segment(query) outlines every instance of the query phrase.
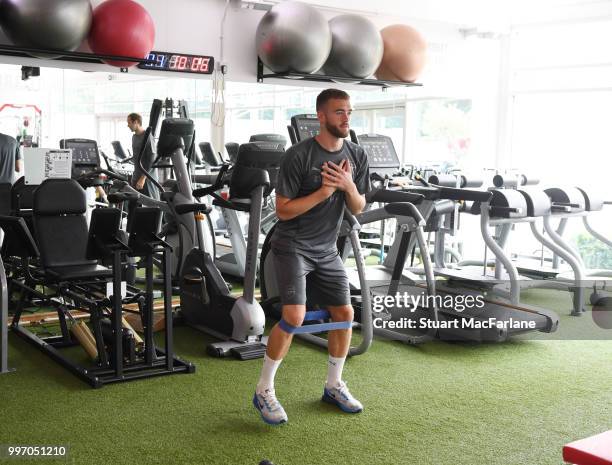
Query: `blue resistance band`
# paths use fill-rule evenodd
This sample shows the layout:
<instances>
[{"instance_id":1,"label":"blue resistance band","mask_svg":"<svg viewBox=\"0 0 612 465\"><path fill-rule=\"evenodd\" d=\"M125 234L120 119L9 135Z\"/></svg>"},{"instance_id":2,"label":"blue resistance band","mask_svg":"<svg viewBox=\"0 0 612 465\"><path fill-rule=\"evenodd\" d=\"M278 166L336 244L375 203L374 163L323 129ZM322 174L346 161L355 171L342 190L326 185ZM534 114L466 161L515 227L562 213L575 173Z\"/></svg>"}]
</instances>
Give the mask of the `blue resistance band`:
<instances>
[{"instance_id":1,"label":"blue resistance band","mask_svg":"<svg viewBox=\"0 0 612 465\"><path fill-rule=\"evenodd\" d=\"M284 331L290 334L298 334L315 333L336 330L352 328L352 322L350 321L333 322L299 326L294 326L281 319L278 326ZM312 311L307 311L305 315L304 321L326 320L330 318L330 313L325 310L316 310Z\"/></svg>"}]
</instances>

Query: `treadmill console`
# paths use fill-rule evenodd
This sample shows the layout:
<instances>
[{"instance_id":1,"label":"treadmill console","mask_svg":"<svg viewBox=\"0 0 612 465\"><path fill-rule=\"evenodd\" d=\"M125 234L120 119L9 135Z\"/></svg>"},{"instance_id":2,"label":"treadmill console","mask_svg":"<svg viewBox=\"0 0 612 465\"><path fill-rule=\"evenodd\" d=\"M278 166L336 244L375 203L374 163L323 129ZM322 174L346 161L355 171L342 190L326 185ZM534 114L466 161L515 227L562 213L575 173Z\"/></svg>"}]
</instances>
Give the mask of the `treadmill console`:
<instances>
[{"instance_id":1,"label":"treadmill console","mask_svg":"<svg viewBox=\"0 0 612 465\"><path fill-rule=\"evenodd\" d=\"M301 115L296 115L291 118L291 127L295 133L297 138L297 142L301 141L310 137L313 137L319 134L320 128L320 124L316 114L299 114Z\"/></svg>"},{"instance_id":2,"label":"treadmill console","mask_svg":"<svg viewBox=\"0 0 612 465\"><path fill-rule=\"evenodd\" d=\"M224 161L218 153L214 149L210 142L199 142L199 148L201 153L205 164L212 168L216 168L222 165Z\"/></svg>"},{"instance_id":3,"label":"treadmill console","mask_svg":"<svg viewBox=\"0 0 612 465\"><path fill-rule=\"evenodd\" d=\"M161 158L168 157L172 157L175 150L182 148L184 154L186 154L191 146L195 132L193 120L182 118L165 118L162 122L157 145L157 157L155 163ZM134 154L135 157L140 154Z\"/></svg>"},{"instance_id":4,"label":"treadmill console","mask_svg":"<svg viewBox=\"0 0 612 465\"><path fill-rule=\"evenodd\" d=\"M282 159L285 152L283 143L275 142L267 142L257 141L240 145L239 151L235 165L239 165L262 169L267 171L270 179L271 187L275 189Z\"/></svg>"},{"instance_id":5,"label":"treadmill console","mask_svg":"<svg viewBox=\"0 0 612 465\"><path fill-rule=\"evenodd\" d=\"M387 136L375 134L364 134L358 136L359 145L362 146L368 158L369 167L371 175L375 173L383 177L388 176L392 176L398 173L401 165L399 158L396 152L391 138Z\"/></svg>"},{"instance_id":6,"label":"treadmill console","mask_svg":"<svg viewBox=\"0 0 612 465\"><path fill-rule=\"evenodd\" d=\"M129 158L124 149L120 141L112 141L111 143L115 157L119 162L123 162L125 160Z\"/></svg>"},{"instance_id":7,"label":"treadmill console","mask_svg":"<svg viewBox=\"0 0 612 465\"><path fill-rule=\"evenodd\" d=\"M287 141L286 137L279 134L267 133L257 134L250 136L249 142L270 142L275 143L282 144L283 148L286 146Z\"/></svg>"},{"instance_id":8,"label":"treadmill console","mask_svg":"<svg viewBox=\"0 0 612 465\"><path fill-rule=\"evenodd\" d=\"M76 179L83 175L93 171L100 167L100 158L98 150L97 142L94 140L76 138L72 139L62 139L60 142L60 148L65 149L70 149L72 152L72 178Z\"/></svg>"},{"instance_id":9,"label":"treadmill console","mask_svg":"<svg viewBox=\"0 0 612 465\"><path fill-rule=\"evenodd\" d=\"M236 161L240 144L233 142L227 142L225 145L226 150L229 157L230 163L234 164Z\"/></svg>"}]
</instances>

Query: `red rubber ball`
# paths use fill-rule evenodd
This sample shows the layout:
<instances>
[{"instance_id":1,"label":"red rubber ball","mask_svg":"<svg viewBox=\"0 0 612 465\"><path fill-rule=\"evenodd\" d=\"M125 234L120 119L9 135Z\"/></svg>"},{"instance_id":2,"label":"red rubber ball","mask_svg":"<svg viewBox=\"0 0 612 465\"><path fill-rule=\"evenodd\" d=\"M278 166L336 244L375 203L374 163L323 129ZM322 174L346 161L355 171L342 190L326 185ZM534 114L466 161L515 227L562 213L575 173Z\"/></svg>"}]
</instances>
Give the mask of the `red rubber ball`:
<instances>
[{"instance_id":1,"label":"red rubber ball","mask_svg":"<svg viewBox=\"0 0 612 465\"><path fill-rule=\"evenodd\" d=\"M138 3L132 0L106 0L94 9L91 29L88 38L88 42L92 51L97 54L137 57L145 58L154 46L155 34L155 24L147 10ZM119 67L131 67L137 62L104 60L108 64Z\"/></svg>"}]
</instances>

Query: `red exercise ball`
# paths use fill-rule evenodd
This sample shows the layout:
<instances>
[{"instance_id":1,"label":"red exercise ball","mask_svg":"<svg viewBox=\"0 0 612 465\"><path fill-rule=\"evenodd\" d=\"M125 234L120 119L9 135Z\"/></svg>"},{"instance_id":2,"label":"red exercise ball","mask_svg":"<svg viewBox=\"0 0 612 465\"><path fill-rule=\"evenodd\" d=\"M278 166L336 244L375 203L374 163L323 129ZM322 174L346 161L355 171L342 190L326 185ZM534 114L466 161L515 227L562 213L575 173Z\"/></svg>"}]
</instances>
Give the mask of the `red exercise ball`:
<instances>
[{"instance_id":1,"label":"red exercise ball","mask_svg":"<svg viewBox=\"0 0 612 465\"><path fill-rule=\"evenodd\" d=\"M133 0L107 0L96 7L93 12L92 24L88 39L89 45L93 52L97 54L137 57L145 58L153 48L155 37L155 26L152 18L145 8ZM108 64L119 67L131 67L137 62L105 60Z\"/></svg>"},{"instance_id":2,"label":"red exercise ball","mask_svg":"<svg viewBox=\"0 0 612 465\"><path fill-rule=\"evenodd\" d=\"M420 76L426 63L426 53L427 45L426 41L418 31L410 26L402 24L396 24L388 26L381 30L384 46L383 58L379 67L375 74L378 79L385 80L400 80L406 82L413 82Z\"/></svg>"}]
</instances>

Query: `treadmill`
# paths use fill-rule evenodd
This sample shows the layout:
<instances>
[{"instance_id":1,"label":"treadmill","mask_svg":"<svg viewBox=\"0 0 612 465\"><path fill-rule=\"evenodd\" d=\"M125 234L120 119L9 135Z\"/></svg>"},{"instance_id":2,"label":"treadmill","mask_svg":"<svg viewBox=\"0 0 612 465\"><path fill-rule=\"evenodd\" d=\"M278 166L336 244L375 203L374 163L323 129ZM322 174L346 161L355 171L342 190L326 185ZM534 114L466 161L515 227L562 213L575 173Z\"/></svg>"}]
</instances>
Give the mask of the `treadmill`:
<instances>
[{"instance_id":1,"label":"treadmill","mask_svg":"<svg viewBox=\"0 0 612 465\"><path fill-rule=\"evenodd\" d=\"M439 317L448 320L461 320L460 329L439 329L438 335L441 339L501 342L515 335L533 330L544 332L554 332L558 326L558 315L551 311L533 306L495 301L485 297L483 308L466 308L461 311L452 307L438 306ZM399 223L394 241L382 265L367 268L368 278L376 282L370 286L374 295L393 295L397 293L411 295L423 294L424 284L405 268L407 259L415 244L414 233L405 225ZM491 193L484 191L434 185L424 182L425 186L415 186L403 187L404 191L423 194L425 198L417 207L428 223L428 231L435 231L437 221L430 221L455 209L457 201L467 201L487 203L491 200ZM387 173L399 170L400 164L391 139L386 136L368 134L358 136L358 140L368 156L371 176L383 176ZM447 296L460 296L483 297L483 293L468 287L447 285L437 280L436 285L436 293L443 298ZM390 309L386 317L390 319L405 318L401 311ZM487 327L487 321L493 317L502 327ZM349 273L351 284L356 282ZM531 325L531 329L525 328L527 322Z\"/></svg>"},{"instance_id":2,"label":"treadmill","mask_svg":"<svg viewBox=\"0 0 612 465\"><path fill-rule=\"evenodd\" d=\"M435 336L445 340L461 340L502 342L517 334L532 330L552 332L558 328L558 314L544 309L523 305L516 305L485 299L484 307L460 310L452 307L438 306L435 320L460 322L460 329L439 327ZM417 243L416 230L418 226L411 218L399 215L396 235L389 251L381 265L367 267L367 278L372 296L387 296L404 295L416 297L430 295L433 286L435 294L442 297L465 296L477 297L483 294L473 289L443 285L437 282L433 285L405 269L407 259ZM492 195L485 191L433 185L406 185L395 188L399 191L422 195L425 199L417 203L418 210L427 222L426 231L435 231L436 219L456 208L457 202L462 201L487 203ZM373 134L356 135L351 130L351 140L361 145L368 156L371 179L379 184L388 192L393 189L395 175L400 172L401 165L392 141L388 136ZM316 115L305 114L292 117L288 130L293 143L318 134L319 124ZM431 308L420 308L410 312L400 306L387 309L378 315L379 319L399 321L418 320L423 317L431 318ZM373 333L410 343L424 340L409 329L391 329L375 328ZM355 217L361 225L384 219L375 210L363 212ZM352 294L360 293L358 271L347 269ZM340 252L344 259L348 256L348 248L339 243ZM486 327L491 318L503 326ZM381 201L374 194L369 196L368 202ZM356 305L356 319L359 319L359 309ZM527 322L532 329L524 329ZM508 322L515 322L515 327Z\"/></svg>"}]
</instances>

